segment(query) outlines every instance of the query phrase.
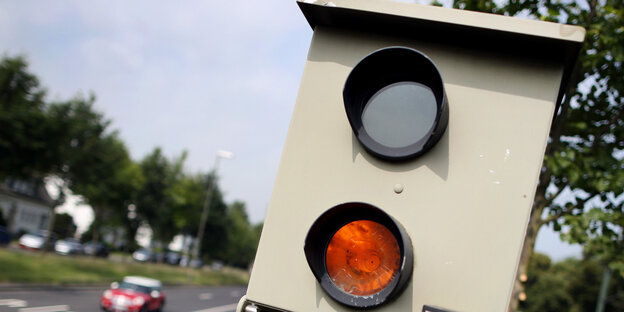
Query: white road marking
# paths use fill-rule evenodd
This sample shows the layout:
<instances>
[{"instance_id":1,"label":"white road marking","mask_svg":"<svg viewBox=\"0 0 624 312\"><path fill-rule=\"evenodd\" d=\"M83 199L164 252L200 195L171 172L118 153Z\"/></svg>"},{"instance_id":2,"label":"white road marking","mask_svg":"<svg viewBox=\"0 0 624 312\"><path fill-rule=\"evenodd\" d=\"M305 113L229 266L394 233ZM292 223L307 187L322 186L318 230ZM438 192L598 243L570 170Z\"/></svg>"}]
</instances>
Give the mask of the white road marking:
<instances>
[{"instance_id":1,"label":"white road marking","mask_svg":"<svg viewBox=\"0 0 624 312\"><path fill-rule=\"evenodd\" d=\"M0 300L0 306L6 306L16 308L25 307L27 306L27 302L23 300L15 299L4 299Z\"/></svg>"},{"instance_id":2,"label":"white road marking","mask_svg":"<svg viewBox=\"0 0 624 312\"><path fill-rule=\"evenodd\" d=\"M234 304L227 305L210 308L202 310L194 311L192 312L224 312L235 311L237 307L238 303L234 303Z\"/></svg>"},{"instance_id":3,"label":"white road marking","mask_svg":"<svg viewBox=\"0 0 624 312\"><path fill-rule=\"evenodd\" d=\"M230 293L231 297L239 297L241 296L241 292L239 291L233 291L231 292Z\"/></svg>"},{"instance_id":4,"label":"white road marking","mask_svg":"<svg viewBox=\"0 0 624 312\"><path fill-rule=\"evenodd\" d=\"M209 300L213 298L213 294L211 293L201 293L203 294L199 294L199 296L198 296L200 300Z\"/></svg>"},{"instance_id":5,"label":"white road marking","mask_svg":"<svg viewBox=\"0 0 624 312\"><path fill-rule=\"evenodd\" d=\"M17 311L19 312L64 312L69 311L69 306L67 305L58 305L54 306L44 306L40 307L22 308Z\"/></svg>"}]
</instances>

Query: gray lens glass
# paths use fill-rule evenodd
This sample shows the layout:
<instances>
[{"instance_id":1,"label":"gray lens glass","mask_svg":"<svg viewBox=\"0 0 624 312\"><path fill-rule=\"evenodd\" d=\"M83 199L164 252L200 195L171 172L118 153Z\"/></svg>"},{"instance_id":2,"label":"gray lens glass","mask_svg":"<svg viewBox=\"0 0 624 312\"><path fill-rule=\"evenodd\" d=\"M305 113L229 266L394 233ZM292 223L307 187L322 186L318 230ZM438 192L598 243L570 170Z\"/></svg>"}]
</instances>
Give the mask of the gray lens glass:
<instances>
[{"instance_id":1,"label":"gray lens glass","mask_svg":"<svg viewBox=\"0 0 624 312\"><path fill-rule=\"evenodd\" d=\"M408 146L417 142L427 135L434 125L437 109L435 96L432 90L428 86L415 82L405 81L391 84L383 88L373 95L364 108L362 115L363 127L372 139L385 146L392 148L400 148Z\"/></svg>"}]
</instances>

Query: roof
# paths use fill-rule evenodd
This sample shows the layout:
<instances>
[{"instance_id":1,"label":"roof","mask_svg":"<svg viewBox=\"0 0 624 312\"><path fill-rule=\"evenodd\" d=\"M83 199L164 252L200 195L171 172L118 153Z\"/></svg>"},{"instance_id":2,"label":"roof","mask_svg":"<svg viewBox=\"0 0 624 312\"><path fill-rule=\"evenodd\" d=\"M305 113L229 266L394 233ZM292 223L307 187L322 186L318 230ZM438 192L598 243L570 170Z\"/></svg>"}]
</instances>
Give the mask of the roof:
<instances>
[{"instance_id":1,"label":"roof","mask_svg":"<svg viewBox=\"0 0 624 312\"><path fill-rule=\"evenodd\" d=\"M557 101L558 106L564 94L564 88L575 64L585 36L585 31L582 27L555 23L523 19L499 15L407 3L378 0L359 1L355 0L298 0L297 3L313 30L318 26L325 26L397 36L451 45L470 49L485 50L502 54L541 59L562 63L564 67L563 80L561 84Z\"/></svg>"},{"instance_id":2,"label":"roof","mask_svg":"<svg viewBox=\"0 0 624 312\"><path fill-rule=\"evenodd\" d=\"M41 181L34 182L30 180L8 178L0 182L0 194L4 194L15 198L19 198L36 202L52 208L54 205L54 201L48 193L45 187L45 183Z\"/></svg>"},{"instance_id":3,"label":"roof","mask_svg":"<svg viewBox=\"0 0 624 312\"><path fill-rule=\"evenodd\" d=\"M158 288L162 286L162 283L158 280L150 278L139 276L128 276L124 277L123 282L131 283L134 284L147 287Z\"/></svg>"}]
</instances>

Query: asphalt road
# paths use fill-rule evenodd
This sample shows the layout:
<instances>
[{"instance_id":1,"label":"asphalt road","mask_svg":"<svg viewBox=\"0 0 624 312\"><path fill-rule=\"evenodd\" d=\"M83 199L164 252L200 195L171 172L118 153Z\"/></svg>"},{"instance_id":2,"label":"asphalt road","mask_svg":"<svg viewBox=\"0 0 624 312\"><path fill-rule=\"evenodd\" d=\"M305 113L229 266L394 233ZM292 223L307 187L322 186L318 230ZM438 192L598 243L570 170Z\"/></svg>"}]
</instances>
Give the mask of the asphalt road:
<instances>
[{"instance_id":1,"label":"asphalt road","mask_svg":"<svg viewBox=\"0 0 624 312\"><path fill-rule=\"evenodd\" d=\"M0 291L0 312L100 312L99 303L100 297L105 288L65 288L60 287L47 289L34 289L4 290ZM163 287L163 291L167 297L167 302L163 312L226 312L235 311L238 300L246 293L246 287Z\"/></svg>"}]
</instances>

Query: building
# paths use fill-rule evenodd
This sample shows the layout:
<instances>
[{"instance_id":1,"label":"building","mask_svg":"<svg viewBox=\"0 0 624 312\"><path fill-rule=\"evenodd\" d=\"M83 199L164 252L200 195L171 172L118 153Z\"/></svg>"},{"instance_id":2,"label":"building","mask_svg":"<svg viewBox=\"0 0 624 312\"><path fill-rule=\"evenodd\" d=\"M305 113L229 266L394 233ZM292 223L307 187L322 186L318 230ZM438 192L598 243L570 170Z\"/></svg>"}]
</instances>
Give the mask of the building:
<instances>
[{"instance_id":1,"label":"building","mask_svg":"<svg viewBox=\"0 0 624 312\"><path fill-rule=\"evenodd\" d=\"M54 202L46 190L43 182L38 183L19 179L5 179L0 185L0 211L7 222L7 227L10 232L16 234L26 232L35 232L48 229L49 223L53 212Z\"/></svg>"}]
</instances>

